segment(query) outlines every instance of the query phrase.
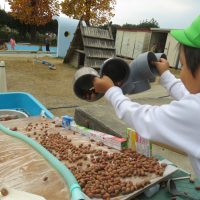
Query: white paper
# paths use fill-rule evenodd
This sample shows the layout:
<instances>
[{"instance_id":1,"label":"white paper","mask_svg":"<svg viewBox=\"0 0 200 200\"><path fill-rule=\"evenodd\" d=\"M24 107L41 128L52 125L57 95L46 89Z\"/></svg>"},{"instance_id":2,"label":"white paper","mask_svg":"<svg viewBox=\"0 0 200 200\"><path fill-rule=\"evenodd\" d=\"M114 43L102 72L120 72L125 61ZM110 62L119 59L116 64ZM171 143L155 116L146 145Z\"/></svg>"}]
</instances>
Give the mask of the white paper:
<instances>
[{"instance_id":1,"label":"white paper","mask_svg":"<svg viewBox=\"0 0 200 200\"><path fill-rule=\"evenodd\" d=\"M1 194L0 199L3 200L46 200L45 198L40 196L25 192L21 191L20 191L13 189L9 188L11 189L5 187L8 192L8 195L6 196L2 196Z\"/></svg>"}]
</instances>

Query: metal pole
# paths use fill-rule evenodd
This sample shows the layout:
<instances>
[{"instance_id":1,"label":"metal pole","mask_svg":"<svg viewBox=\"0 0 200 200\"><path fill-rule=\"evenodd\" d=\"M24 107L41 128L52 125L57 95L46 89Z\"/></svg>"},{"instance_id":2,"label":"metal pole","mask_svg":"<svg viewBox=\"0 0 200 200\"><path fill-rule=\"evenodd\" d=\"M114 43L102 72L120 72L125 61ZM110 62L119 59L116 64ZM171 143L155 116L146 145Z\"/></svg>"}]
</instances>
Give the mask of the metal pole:
<instances>
[{"instance_id":1,"label":"metal pole","mask_svg":"<svg viewBox=\"0 0 200 200\"><path fill-rule=\"evenodd\" d=\"M4 61L0 61L0 92L7 92L7 87L6 78L5 63Z\"/></svg>"}]
</instances>

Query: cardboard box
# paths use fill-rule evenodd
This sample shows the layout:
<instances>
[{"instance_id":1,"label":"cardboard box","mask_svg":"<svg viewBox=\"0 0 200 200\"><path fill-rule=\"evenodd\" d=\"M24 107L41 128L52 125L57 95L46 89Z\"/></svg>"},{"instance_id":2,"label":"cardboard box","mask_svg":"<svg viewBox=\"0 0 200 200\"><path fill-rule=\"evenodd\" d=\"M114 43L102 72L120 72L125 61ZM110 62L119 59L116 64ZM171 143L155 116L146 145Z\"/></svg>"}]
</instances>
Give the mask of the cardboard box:
<instances>
[{"instance_id":1,"label":"cardboard box","mask_svg":"<svg viewBox=\"0 0 200 200\"><path fill-rule=\"evenodd\" d=\"M151 157L152 155L152 146L151 142L147 139L145 139L139 135L136 131L130 128L127 128L126 134L127 142L127 148L130 148L135 151L148 157Z\"/></svg>"},{"instance_id":2,"label":"cardboard box","mask_svg":"<svg viewBox=\"0 0 200 200\"><path fill-rule=\"evenodd\" d=\"M121 138L111 135L98 131L89 129L78 125L74 123L75 124L71 124L71 130L78 132L83 135L89 138L90 139L92 139L97 142L101 142L105 145L116 149L118 150L122 150L122 149L127 147L127 140L125 138Z\"/></svg>"}]
</instances>

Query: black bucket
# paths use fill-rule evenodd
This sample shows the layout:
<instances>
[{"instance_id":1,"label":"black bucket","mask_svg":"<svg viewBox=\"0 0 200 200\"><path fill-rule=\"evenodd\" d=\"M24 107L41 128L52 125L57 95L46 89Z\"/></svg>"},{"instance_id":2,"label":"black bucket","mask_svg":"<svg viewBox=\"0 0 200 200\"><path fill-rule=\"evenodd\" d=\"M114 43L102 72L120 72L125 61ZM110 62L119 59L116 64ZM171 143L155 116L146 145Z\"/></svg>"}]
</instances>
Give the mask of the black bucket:
<instances>
[{"instance_id":1,"label":"black bucket","mask_svg":"<svg viewBox=\"0 0 200 200\"><path fill-rule=\"evenodd\" d=\"M101 98L104 94L99 93L95 93L94 89L93 88L93 80L95 77L99 77L99 75L97 71L92 68L88 67L83 67L77 71L74 76L74 87L73 85L74 92L76 95L77 96L81 99L92 102L93 101L95 101Z\"/></svg>"},{"instance_id":2,"label":"black bucket","mask_svg":"<svg viewBox=\"0 0 200 200\"><path fill-rule=\"evenodd\" d=\"M117 58L112 58L105 60L100 69L100 76L107 75L113 81L114 85L119 86L119 87L123 85L124 82L126 82L129 76L130 70L129 66L123 59Z\"/></svg>"}]
</instances>

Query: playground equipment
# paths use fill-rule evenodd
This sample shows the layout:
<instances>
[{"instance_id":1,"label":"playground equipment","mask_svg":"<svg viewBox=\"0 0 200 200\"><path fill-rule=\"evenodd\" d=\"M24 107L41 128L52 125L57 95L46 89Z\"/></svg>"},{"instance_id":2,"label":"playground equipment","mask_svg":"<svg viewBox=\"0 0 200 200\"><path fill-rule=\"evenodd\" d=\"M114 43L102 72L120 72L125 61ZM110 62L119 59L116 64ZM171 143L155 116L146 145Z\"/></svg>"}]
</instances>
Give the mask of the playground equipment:
<instances>
[{"instance_id":1,"label":"playground equipment","mask_svg":"<svg viewBox=\"0 0 200 200\"><path fill-rule=\"evenodd\" d=\"M56 70L56 69L55 65L47 61L43 60L41 60L36 57L34 60L34 64L38 64L38 63L42 64L47 65L49 69Z\"/></svg>"},{"instance_id":2,"label":"playground equipment","mask_svg":"<svg viewBox=\"0 0 200 200\"><path fill-rule=\"evenodd\" d=\"M69 17L63 14L59 15L61 16L53 16L53 20L54 19L58 21L58 26L57 43L57 57L63 58L65 57L70 45L70 44L74 37L74 34L76 30L79 23L79 20L76 20Z\"/></svg>"},{"instance_id":3,"label":"playground equipment","mask_svg":"<svg viewBox=\"0 0 200 200\"><path fill-rule=\"evenodd\" d=\"M6 92L7 90L6 75L5 66L5 62L4 61L0 61L0 92Z\"/></svg>"}]
</instances>

